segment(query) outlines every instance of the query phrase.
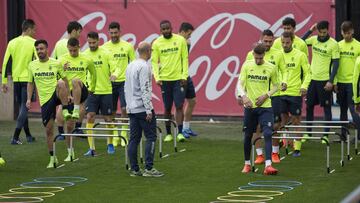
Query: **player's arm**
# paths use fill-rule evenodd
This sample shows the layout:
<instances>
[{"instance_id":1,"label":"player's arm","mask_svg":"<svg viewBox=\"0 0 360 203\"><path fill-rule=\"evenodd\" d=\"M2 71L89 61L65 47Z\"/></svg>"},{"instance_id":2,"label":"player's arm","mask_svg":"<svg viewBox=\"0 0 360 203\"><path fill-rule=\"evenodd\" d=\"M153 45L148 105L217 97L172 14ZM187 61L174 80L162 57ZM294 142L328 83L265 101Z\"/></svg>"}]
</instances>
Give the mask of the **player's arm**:
<instances>
[{"instance_id":1,"label":"player's arm","mask_svg":"<svg viewBox=\"0 0 360 203\"><path fill-rule=\"evenodd\" d=\"M334 79L337 73L339 66L339 48L337 42L336 45L332 51L332 56L331 63L333 66L331 72L329 81L326 84L324 88L327 91L332 91L333 87Z\"/></svg>"},{"instance_id":2,"label":"player's arm","mask_svg":"<svg viewBox=\"0 0 360 203\"><path fill-rule=\"evenodd\" d=\"M360 65L360 59L359 57L356 61L354 69L353 78L353 100L357 107L360 103L360 98L359 85L360 69L359 71Z\"/></svg>"},{"instance_id":3,"label":"player's arm","mask_svg":"<svg viewBox=\"0 0 360 203\"><path fill-rule=\"evenodd\" d=\"M11 68L12 61L11 52L12 43L10 42L7 47L3 60L2 69L2 90L5 94L8 90L8 86L7 85L8 79L7 70Z\"/></svg>"},{"instance_id":4,"label":"player's arm","mask_svg":"<svg viewBox=\"0 0 360 203\"><path fill-rule=\"evenodd\" d=\"M149 76L151 75L149 68L146 66L145 66L140 69L139 78L140 82L141 96L144 106L146 110L146 114L147 114L150 120L151 120L152 111L153 107L151 100L152 96L151 85L151 80Z\"/></svg>"},{"instance_id":5,"label":"player's arm","mask_svg":"<svg viewBox=\"0 0 360 203\"><path fill-rule=\"evenodd\" d=\"M188 76L189 63L188 58L188 53L186 40L183 38L181 38L181 48L182 54L181 52L182 62L182 79L186 81L186 80Z\"/></svg>"},{"instance_id":6,"label":"player's arm","mask_svg":"<svg viewBox=\"0 0 360 203\"><path fill-rule=\"evenodd\" d=\"M256 99L256 106L261 107L264 102L268 99L275 93L278 91L279 87L279 80L276 68L273 68L273 70L270 77L270 80L272 84L272 88L265 94L262 95L257 98Z\"/></svg>"},{"instance_id":7,"label":"player's arm","mask_svg":"<svg viewBox=\"0 0 360 203\"><path fill-rule=\"evenodd\" d=\"M304 78L302 83L301 86L300 90L301 96L305 96L307 92L307 90L311 80L311 75L310 66L307 60L307 58L305 54L301 56L301 66L303 74L303 78Z\"/></svg>"},{"instance_id":8,"label":"player's arm","mask_svg":"<svg viewBox=\"0 0 360 203\"><path fill-rule=\"evenodd\" d=\"M157 47L156 43L153 43L152 48L151 60L153 72L154 78L157 84L160 84L161 83L159 76L159 51Z\"/></svg>"},{"instance_id":9,"label":"player's arm","mask_svg":"<svg viewBox=\"0 0 360 203\"><path fill-rule=\"evenodd\" d=\"M34 80L33 75L30 67L29 69L28 81L27 86L27 97L26 106L29 110L31 107L31 99L33 94L34 86Z\"/></svg>"},{"instance_id":10,"label":"player's arm","mask_svg":"<svg viewBox=\"0 0 360 203\"><path fill-rule=\"evenodd\" d=\"M133 61L133 59L134 61L136 57L135 56L135 51L132 45L131 44L129 50L128 55L129 59L129 63Z\"/></svg>"},{"instance_id":11,"label":"player's arm","mask_svg":"<svg viewBox=\"0 0 360 203\"><path fill-rule=\"evenodd\" d=\"M253 106L252 102L251 101L247 96L246 87L245 88L246 80L246 75L247 69L245 65L243 65L241 69L241 72L239 76L238 85L238 89L237 87L238 92L238 96L241 100L245 108L252 108Z\"/></svg>"},{"instance_id":12,"label":"player's arm","mask_svg":"<svg viewBox=\"0 0 360 203\"><path fill-rule=\"evenodd\" d=\"M92 60L87 60L89 61L88 65L88 69L91 75L91 83L90 92L94 92L95 91L96 83L96 73L94 64Z\"/></svg>"},{"instance_id":13,"label":"player's arm","mask_svg":"<svg viewBox=\"0 0 360 203\"><path fill-rule=\"evenodd\" d=\"M315 22L315 24L311 26L311 27L302 37L303 40L306 40L312 33L313 32L318 28L316 28L317 24Z\"/></svg>"},{"instance_id":14,"label":"player's arm","mask_svg":"<svg viewBox=\"0 0 360 203\"><path fill-rule=\"evenodd\" d=\"M281 77L279 81L281 82L281 91L285 91L287 89L287 85L289 76L289 72L287 68L286 67L285 60L283 54L280 54L280 56L278 64L279 64L278 67L281 73Z\"/></svg>"}]
</instances>

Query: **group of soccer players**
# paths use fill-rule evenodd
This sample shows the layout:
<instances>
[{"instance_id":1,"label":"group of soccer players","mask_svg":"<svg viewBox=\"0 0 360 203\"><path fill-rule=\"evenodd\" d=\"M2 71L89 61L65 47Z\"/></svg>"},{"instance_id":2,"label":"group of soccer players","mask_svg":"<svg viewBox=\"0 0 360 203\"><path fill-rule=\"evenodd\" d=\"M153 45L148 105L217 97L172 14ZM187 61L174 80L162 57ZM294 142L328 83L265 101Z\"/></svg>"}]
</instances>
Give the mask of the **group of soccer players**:
<instances>
[{"instance_id":1,"label":"group of soccer players","mask_svg":"<svg viewBox=\"0 0 360 203\"><path fill-rule=\"evenodd\" d=\"M333 90L337 95L337 102L341 108L340 121L348 120L347 113L349 108L356 128L360 129L359 109L360 95L359 89L360 53L360 43L353 38L354 30L351 22L346 21L341 24L341 33L344 39L339 42L329 36L329 22L321 21L314 25L300 38L295 35L296 23L294 19L288 17L283 20L282 24L284 32L276 41L271 30L266 30L262 32L260 43L256 44L253 50L249 52L240 72L238 87L238 102L244 106L244 147L245 163L242 172L248 174L251 170L250 154L251 148L251 142L253 135L258 136L262 130L265 143L265 158L260 144L256 146L257 157L254 164L265 164L264 175L276 175L278 171L271 163L280 163L279 148L279 140L271 139L273 132L289 122L293 125L299 125L301 121L301 114L303 98L306 97L306 121L314 121L314 106L320 104L324 110L325 121L332 121L331 109ZM300 138L293 142L294 149L293 156L299 158L302 143L306 141L306 138ZM308 60L308 45L312 48L312 57L310 64ZM318 35L309 37L316 30ZM311 132L311 126L306 130ZM307 133L302 137L309 137Z\"/></svg>"},{"instance_id":2,"label":"group of soccer players","mask_svg":"<svg viewBox=\"0 0 360 203\"><path fill-rule=\"evenodd\" d=\"M48 149L50 156L50 161L47 167L52 168L58 161L53 152L52 146L54 122L56 117L59 134L64 134L64 124L69 134L75 129L75 133L82 133L78 130L86 113L86 128L93 128L96 114L101 114L106 122L111 122L116 114L118 101L120 98L121 116L126 118L128 110L124 90L125 86L126 70L128 66L136 57L133 45L121 39L120 24L112 21L107 29L111 40L100 46L99 34L95 32L87 32L87 41L89 48L81 53L79 40L83 26L75 21L69 22L67 28L68 36L56 43L54 50L54 58L51 58L47 41L43 39L35 40L35 22L29 18L22 23L22 35L10 41L5 54L2 72L2 88L5 93L8 88L7 84L8 72L10 72L14 82L16 99L20 106L20 113L17 126L11 144L22 144L19 138L20 131L24 127L28 142L36 141L29 132L27 124L27 112L31 107L31 100L35 85L39 96L43 124L46 130ZM192 111L195 105L195 93L194 86L188 74L188 53L190 44L188 40L194 28L191 24L185 22L181 24L179 34L172 33L172 27L170 22L166 20L160 23L161 36L152 44L152 63L154 75L157 84L161 86L166 118L171 118L171 106L175 102L176 110L175 116L179 132L177 136L178 142L197 135L190 128L190 122ZM128 139L126 130L128 126L124 124L121 134L126 140L107 138L107 151L109 155L115 153L115 148L119 143L124 147ZM84 156L95 156L95 143L93 137L88 137L89 149ZM75 156L74 150L70 146L70 140L67 136L66 141L68 149L68 155L64 161L71 161ZM172 141L170 122L166 122L167 135L163 141ZM143 58L147 58L146 54L148 50L147 45L143 44L142 53L146 53ZM185 120L183 110L185 98L189 101L185 111ZM115 135L119 135L117 131L109 131ZM87 130L87 134L93 134L92 130ZM132 137L132 132L130 132L130 144ZM106 127L113 128L113 124Z\"/></svg>"}]
</instances>

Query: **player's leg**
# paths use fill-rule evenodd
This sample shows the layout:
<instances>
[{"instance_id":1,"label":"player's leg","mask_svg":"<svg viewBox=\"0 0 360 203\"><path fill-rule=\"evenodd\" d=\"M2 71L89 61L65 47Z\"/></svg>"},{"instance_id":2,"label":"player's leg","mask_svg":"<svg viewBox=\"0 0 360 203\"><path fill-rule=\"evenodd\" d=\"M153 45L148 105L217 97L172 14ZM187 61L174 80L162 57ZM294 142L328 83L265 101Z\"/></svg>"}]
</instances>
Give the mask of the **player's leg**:
<instances>
[{"instance_id":1,"label":"player's leg","mask_svg":"<svg viewBox=\"0 0 360 203\"><path fill-rule=\"evenodd\" d=\"M197 133L196 133L192 130L190 126L190 122L192 118L192 114L195 106L196 104L196 95L194 85L190 76L187 79L186 91L185 96L187 103L184 110L183 132L183 135L187 138L189 138L191 136L197 136Z\"/></svg>"},{"instance_id":2,"label":"player's leg","mask_svg":"<svg viewBox=\"0 0 360 203\"><path fill-rule=\"evenodd\" d=\"M327 121L331 121L332 119L332 113L331 109L332 101L332 91L325 91L324 88L326 81L322 81L319 86L318 89L318 93L319 91L320 98L319 98L321 106L323 107L324 113L324 120ZM329 128L325 128L324 130L325 132L329 132L330 130ZM328 138L328 136L324 134L324 138ZM325 140L321 142L324 144L326 144Z\"/></svg>"},{"instance_id":3,"label":"player's leg","mask_svg":"<svg viewBox=\"0 0 360 203\"><path fill-rule=\"evenodd\" d=\"M263 151L263 144L262 140L258 140L255 144L256 150L256 154L257 154L256 158L254 162L256 164L263 164L265 161L265 157ZM254 140L260 137L261 135L261 130L260 125L257 125L256 130L256 131L253 135L253 140Z\"/></svg>"},{"instance_id":4,"label":"player's leg","mask_svg":"<svg viewBox=\"0 0 360 203\"><path fill-rule=\"evenodd\" d=\"M278 171L278 170L272 167L272 162L271 158L272 154L272 142L273 124L273 120L274 116L271 108L259 108L257 114L258 112L258 118L263 134L265 142L265 165L264 174L267 175L276 175Z\"/></svg>"},{"instance_id":5,"label":"player's leg","mask_svg":"<svg viewBox=\"0 0 360 203\"><path fill-rule=\"evenodd\" d=\"M301 119L302 101L302 97L300 96L290 96L292 97L288 97L289 101L289 111L291 115L291 119L292 125L300 125ZM296 157L300 156L301 147L302 143L301 140L297 139L295 140L294 141L294 149L293 156ZM296 129L294 130L298 130L300 129Z\"/></svg>"},{"instance_id":6,"label":"player's leg","mask_svg":"<svg viewBox=\"0 0 360 203\"><path fill-rule=\"evenodd\" d=\"M318 98L318 94L316 86L316 81L312 80L311 79L310 85L309 85L306 97L306 121L313 121L314 119L314 106L318 104L319 104ZM312 136L309 134L305 134L302 136L307 137ZM307 128L306 130L308 131L312 131L312 128ZM302 143L306 142L306 139L304 139L300 141L304 142ZM307 125L311 126L313 124L307 124Z\"/></svg>"},{"instance_id":7,"label":"player's leg","mask_svg":"<svg viewBox=\"0 0 360 203\"><path fill-rule=\"evenodd\" d=\"M337 83L338 91L336 95L337 101L340 107L340 121L348 121L348 108L351 104L350 102L349 104L348 97L351 95L347 95L350 93L347 90L349 86L347 85L349 84L341 83ZM342 136L346 136L346 132L343 128L342 131ZM352 86L349 87L352 88ZM351 100L352 102L352 99Z\"/></svg>"},{"instance_id":8,"label":"player's leg","mask_svg":"<svg viewBox=\"0 0 360 203\"><path fill-rule=\"evenodd\" d=\"M138 158L137 160L138 154L138 146L141 140L142 135L142 131L137 114L129 114L130 128L130 135L128 147L128 154L131 168L130 171L130 175L133 176L142 176L142 173L138 164Z\"/></svg>"},{"instance_id":9,"label":"player's leg","mask_svg":"<svg viewBox=\"0 0 360 203\"><path fill-rule=\"evenodd\" d=\"M108 95L99 95L100 98L99 103L100 106L99 106L101 114L102 115L103 115L105 122L111 122L112 120L112 105L113 107L112 100L112 95L110 94L106 94ZM115 153L115 149L113 143L113 137L108 137L107 140L107 150L108 154L113 154ZM114 125L108 125L105 127L110 128L114 128ZM107 133L110 134L114 135L112 130Z\"/></svg>"},{"instance_id":10,"label":"player's leg","mask_svg":"<svg viewBox=\"0 0 360 203\"><path fill-rule=\"evenodd\" d=\"M163 81L161 87L163 103L164 103L164 115L165 119L171 119L171 113L173 102L172 82L168 81ZM165 136L164 141L165 142L169 142L173 140L173 138L171 130L171 122L165 122L166 132L167 135Z\"/></svg>"},{"instance_id":11,"label":"player's leg","mask_svg":"<svg viewBox=\"0 0 360 203\"><path fill-rule=\"evenodd\" d=\"M71 81L72 83L73 88L72 90L72 94L74 101L74 109L72 114L72 118L75 119L79 119L80 115L80 106L81 96L83 84L81 80L77 78L76 78Z\"/></svg>"},{"instance_id":12,"label":"player's leg","mask_svg":"<svg viewBox=\"0 0 360 203\"><path fill-rule=\"evenodd\" d=\"M273 128L275 131L280 130L281 124L281 107L282 101L281 96L276 96L271 98L273 114L274 116L274 121ZM276 139L272 140L272 153L271 158L272 156L272 162L276 163L280 163L279 148L279 139ZM273 134L276 136L279 134Z\"/></svg>"},{"instance_id":13,"label":"player's leg","mask_svg":"<svg viewBox=\"0 0 360 203\"><path fill-rule=\"evenodd\" d=\"M119 96L120 88L120 84L117 82L112 82L112 105L113 103L112 110L112 118L115 118L117 110ZM115 137L113 139L113 144L116 148L120 143L120 139L118 137L118 131L114 131L113 134Z\"/></svg>"},{"instance_id":14,"label":"player's leg","mask_svg":"<svg viewBox=\"0 0 360 203\"><path fill-rule=\"evenodd\" d=\"M86 112L87 110L86 118L87 116L86 128L88 128L90 129L94 127L95 121L95 116L98 111L100 103L99 101L100 99L100 95L90 94L87 99L86 104ZM89 150L83 155L85 156L94 156L95 154L95 141L94 137L87 137L89 146ZM89 134L93 134L93 130L87 130L86 133Z\"/></svg>"},{"instance_id":15,"label":"player's leg","mask_svg":"<svg viewBox=\"0 0 360 203\"><path fill-rule=\"evenodd\" d=\"M26 107L27 93L26 86L24 82L14 82L14 88L15 100L17 103L19 107L19 111L18 116L16 120L16 127L14 132L13 137L11 141L11 144L15 145L22 144L19 138L21 131L21 130L24 126L24 124L27 118L27 114L28 110Z\"/></svg>"},{"instance_id":16,"label":"player's leg","mask_svg":"<svg viewBox=\"0 0 360 203\"><path fill-rule=\"evenodd\" d=\"M178 131L177 140L181 142L185 141L185 138L183 134L182 135L183 126L184 114L183 109L185 98L185 89L181 84L179 79L178 81L174 81L173 90L173 98L175 106L176 111L176 115L175 119L178 127Z\"/></svg>"},{"instance_id":17,"label":"player's leg","mask_svg":"<svg viewBox=\"0 0 360 203\"><path fill-rule=\"evenodd\" d=\"M57 108L56 119L56 123L58 127L58 134L61 135L59 134L63 134L65 133L64 128L64 122L65 124L64 117L62 111L62 106L58 106ZM66 138L63 136L62 136L57 139L63 140ZM63 81L61 78L59 81Z\"/></svg>"},{"instance_id":18,"label":"player's leg","mask_svg":"<svg viewBox=\"0 0 360 203\"><path fill-rule=\"evenodd\" d=\"M119 93L120 100L121 114L121 118L127 118L126 104L124 88L125 82L121 82L120 84ZM128 126L125 125L120 127L125 130L123 131L121 131L121 136L125 137L128 143L128 134L126 130L128 129ZM124 140L121 140L121 146L123 146L124 147L126 143L125 144ZM123 121L123 123L127 123L127 121Z\"/></svg>"},{"instance_id":19,"label":"player's leg","mask_svg":"<svg viewBox=\"0 0 360 203\"><path fill-rule=\"evenodd\" d=\"M253 134L256 130L256 128L258 121L257 117L254 112L254 109L244 108L244 122L243 126L244 144L244 166L242 170L242 173L249 173L251 170L251 165L250 158L251 150L252 142L251 144Z\"/></svg>"}]
</instances>

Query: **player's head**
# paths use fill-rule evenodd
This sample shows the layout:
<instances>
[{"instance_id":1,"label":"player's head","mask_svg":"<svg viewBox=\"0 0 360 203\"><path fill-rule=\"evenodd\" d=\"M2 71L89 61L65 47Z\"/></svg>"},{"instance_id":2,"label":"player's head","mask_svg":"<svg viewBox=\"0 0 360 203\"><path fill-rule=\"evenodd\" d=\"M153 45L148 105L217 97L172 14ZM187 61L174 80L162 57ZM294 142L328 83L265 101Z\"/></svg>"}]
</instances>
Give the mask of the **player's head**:
<instances>
[{"instance_id":1,"label":"player's head","mask_svg":"<svg viewBox=\"0 0 360 203\"><path fill-rule=\"evenodd\" d=\"M35 22L31 19L27 19L23 21L22 26L22 32L25 33L30 36L33 37L35 36L36 28L35 30L36 26L35 28Z\"/></svg>"},{"instance_id":2,"label":"player's head","mask_svg":"<svg viewBox=\"0 0 360 203\"><path fill-rule=\"evenodd\" d=\"M138 51L140 57L144 59L145 60L146 60L150 59L151 55L151 45L148 43L144 41L139 43L137 51Z\"/></svg>"},{"instance_id":3,"label":"player's head","mask_svg":"<svg viewBox=\"0 0 360 203\"><path fill-rule=\"evenodd\" d=\"M267 29L263 31L262 34L261 38L261 42L265 45L266 51L269 51L273 44L274 40L274 35L272 31L268 29Z\"/></svg>"},{"instance_id":4,"label":"player's head","mask_svg":"<svg viewBox=\"0 0 360 203\"><path fill-rule=\"evenodd\" d=\"M353 27L352 22L348 21L344 21L341 25L341 33L345 41L348 42L352 41L353 36L354 32L354 28Z\"/></svg>"},{"instance_id":5,"label":"player's head","mask_svg":"<svg viewBox=\"0 0 360 203\"><path fill-rule=\"evenodd\" d=\"M67 43L67 46L69 53L72 57L77 57L79 55L79 51L80 47L79 40L75 38L70 38Z\"/></svg>"},{"instance_id":6,"label":"player's head","mask_svg":"<svg viewBox=\"0 0 360 203\"><path fill-rule=\"evenodd\" d=\"M292 49L293 40L294 36L293 33L289 32L283 32L281 38L282 48L283 46L284 52L289 53Z\"/></svg>"},{"instance_id":7,"label":"player's head","mask_svg":"<svg viewBox=\"0 0 360 203\"><path fill-rule=\"evenodd\" d=\"M260 43L256 44L253 50L253 54L255 62L258 65L260 65L264 63L264 59L266 48L264 44L263 43Z\"/></svg>"},{"instance_id":8,"label":"player's head","mask_svg":"<svg viewBox=\"0 0 360 203\"><path fill-rule=\"evenodd\" d=\"M327 38L329 34L328 35L329 22L324 20L325 21L322 21L318 22L316 27L317 27L318 32L318 36L320 40L323 40Z\"/></svg>"},{"instance_id":9,"label":"player's head","mask_svg":"<svg viewBox=\"0 0 360 203\"><path fill-rule=\"evenodd\" d=\"M282 21L282 25L284 32L288 32L295 33L296 23L296 22L293 18L289 17L287 17Z\"/></svg>"},{"instance_id":10,"label":"player's head","mask_svg":"<svg viewBox=\"0 0 360 203\"><path fill-rule=\"evenodd\" d=\"M171 24L169 20L162 20L160 23L160 30L161 34L165 37L163 38L170 39L172 36L172 28Z\"/></svg>"},{"instance_id":11,"label":"player's head","mask_svg":"<svg viewBox=\"0 0 360 203\"><path fill-rule=\"evenodd\" d=\"M119 42L120 38L120 24L117 22L111 22L109 25L108 31L111 39L112 43L116 43Z\"/></svg>"},{"instance_id":12,"label":"player's head","mask_svg":"<svg viewBox=\"0 0 360 203\"><path fill-rule=\"evenodd\" d=\"M74 38L79 39L82 29L83 29L81 24L79 22L75 21L70 21L67 26L67 32L70 38Z\"/></svg>"},{"instance_id":13,"label":"player's head","mask_svg":"<svg viewBox=\"0 0 360 203\"><path fill-rule=\"evenodd\" d=\"M48 44L46 40L40 39L35 41L34 45L36 49L37 54L41 62L42 61L43 61L47 59L48 57Z\"/></svg>"},{"instance_id":14,"label":"player's head","mask_svg":"<svg viewBox=\"0 0 360 203\"><path fill-rule=\"evenodd\" d=\"M90 50L92 51L96 51L98 49L99 45L99 36L97 32L94 32L92 31L88 33L87 36L87 41L89 45Z\"/></svg>"},{"instance_id":15,"label":"player's head","mask_svg":"<svg viewBox=\"0 0 360 203\"><path fill-rule=\"evenodd\" d=\"M194 30L194 28L191 24L187 22L183 22L180 26L179 33L181 35L186 39L189 39L191 35Z\"/></svg>"}]
</instances>

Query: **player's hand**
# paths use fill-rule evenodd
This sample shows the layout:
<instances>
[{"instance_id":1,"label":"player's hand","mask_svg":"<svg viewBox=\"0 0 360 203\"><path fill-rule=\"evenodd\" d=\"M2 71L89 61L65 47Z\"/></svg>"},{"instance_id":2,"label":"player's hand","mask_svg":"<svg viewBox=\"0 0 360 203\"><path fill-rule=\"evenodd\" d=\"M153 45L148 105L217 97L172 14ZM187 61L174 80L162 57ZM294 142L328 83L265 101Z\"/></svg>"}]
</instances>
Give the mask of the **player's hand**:
<instances>
[{"instance_id":1,"label":"player's hand","mask_svg":"<svg viewBox=\"0 0 360 203\"><path fill-rule=\"evenodd\" d=\"M29 99L27 99L26 104L27 109L29 110L31 107L31 100Z\"/></svg>"},{"instance_id":2,"label":"player's hand","mask_svg":"<svg viewBox=\"0 0 360 203\"><path fill-rule=\"evenodd\" d=\"M281 86L281 91L286 91L287 88L287 84L286 83L282 83Z\"/></svg>"},{"instance_id":3,"label":"player's hand","mask_svg":"<svg viewBox=\"0 0 360 203\"><path fill-rule=\"evenodd\" d=\"M332 83L328 81L324 87L325 91L332 91L333 89L333 84Z\"/></svg>"},{"instance_id":4,"label":"player's hand","mask_svg":"<svg viewBox=\"0 0 360 203\"><path fill-rule=\"evenodd\" d=\"M245 108L252 108L253 106L253 105L250 99L245 95L243 96L242 97L242 101Z\"/></svg>"},{"instance_id":5,"label":"player's hand","mask_svg":"<svg viewBox=\"0 0 360 203\"><path fill-rule=\"evenodd\" d=\"M64 71L66 71L70 65L70 63L68 62L66 62L63 67Z\"/></svg>"},{"instance_id":6,"label":"player's hand","mask_svg":"<svg viewBox=\"0 0 360 203\"><path fill-rule=\"evenodd\" d=\"M8 86L6 84L2 84L2 91L5 93L7 93L8 89Z\"/></svg>"},{"instance_id":7,"label":"player's hand","mask_svg":"<svg viewBox=\"0 0 360 203\"><path fill-rule=\"evenodd\" d=\"M162 81L156 81L156 83L157 85L162 86Z\"/></svg>"},{"instance_id":8,"label":"player's hand","mask_svg":"<svg viewBox=\"0 0 360 203\"><path fill-rule=\"evenodd\" d=\"M337 93L338 93L338 86L336 85L334 85L334 92Z\"/></svg>"},{"instance_id":9,"label":"player's hand","mask_svg":"<svg viewBox=\"0 0 360 203\"><path fill-rule=\"evenodd\" d=\"M307 89L301 88L300 91L300 93L302 97L306 96L307 92Z\"/></svg>"},{"instance_id":10,"label":"player's hand","mask_svg":"<svg viewBox=\"0 0 360 203\"><path fill-rule=\"evenodd\" d=\"M146 121L150 123L152 119L153 116L151 112L150 114L147 114L146 119Z\"/></svg>"},{"instance_id":11,"label":"player's hand","mask_svg":"<svg viewBox=\"0 0 360 203\"><path fill-rule=\"evenodd\" d=\"M312 25L310 29L312 32L316 31L317 29L317 23L316 23Z\"/></svg>"},{"instance_id":12,"label":"player's hand","mask_svg":"<svg viewBox=\"0 0 360 203\"><path fill-rule=\"evenodd\" d=\"M115 81L117 77L115 75L111 75L110 78L111 81Z\"/></svg>"},{"instance_id":13,"label":"player's hand","mask_svg":"<svg viewBox=\"0 0 360 203\"><path fill-rule=\"evenodd\" d=\"M262 95L256 99L256 101L255 105L259 107L260 106L265 102L265 100L269 98L270 97L266 94Z\"/></svg>"},{"instance_id":14,"label":"player's hand","mask_svg":"<svg viewBox=\"0 0 360 203\"><path fill-rule=\"evenodd\" d=\"M243 106L244 105L242 97L238 96L240 97L237 97L237 103L241 106Z\"/></svg>"}]
</instances>

